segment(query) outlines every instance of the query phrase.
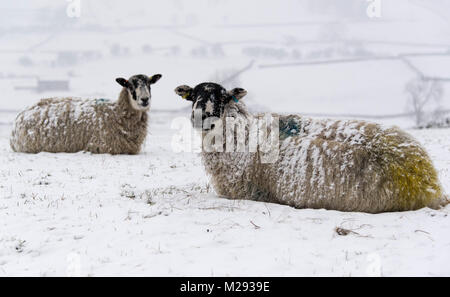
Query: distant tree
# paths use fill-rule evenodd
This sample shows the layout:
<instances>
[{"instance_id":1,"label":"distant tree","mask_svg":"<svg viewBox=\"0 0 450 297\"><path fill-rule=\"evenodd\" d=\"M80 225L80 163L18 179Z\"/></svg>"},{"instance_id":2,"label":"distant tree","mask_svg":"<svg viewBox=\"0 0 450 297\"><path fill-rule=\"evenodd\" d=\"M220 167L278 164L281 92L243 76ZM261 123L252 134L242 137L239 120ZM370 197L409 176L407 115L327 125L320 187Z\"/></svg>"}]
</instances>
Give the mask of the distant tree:
<instances>
[{"instance_id":1,"label":"distant tree","mask_svg":"<svg viewBox=\"0 0 450 297\"><path fill-rule=\"evenodd\" d=\"M410 81L406 84L405 90L408 95L408 108L413 114L417 126L423 125L426 120L427 112L434 106L435 109L434 112L430 113L435 115L440 114L441 105L439 104L442 98L443 94L443 90L442 85L439 81L426 79L422 78L417 78Z\"/></svg>"},{"instance_id":2,"label":"distant tree","mask_svg":"<svg viewBox=\"0 0 450 297\"><path fill-rule=\"evenodd\" d=\"M207 47L202 46L198 46L198 47L193 48L190 53L192 57L199 58L206 58L208 56L208 52L206 48Z\"/></svg>"},{"instance_id":3,"label":"distant tree","mask_svg":"<svg viewBox=\"0 0 450 297\"><path fill-rule=\"evenodd\" d=\"M57 56L55 62L54 60L54 65L57 66L73 66L79 63L80 59L79 52L68 50L70 51L61 51L57 53Z\"/></svg>"},{"instance_id":4,"label":"distant tree","mask_svg":"<svg viewBox=\"0 0 450 297\"><path fill-rule=\"evenodd\" d=\"M218 57L224 57L225 55L225 53L222 46L220 44L216 44L211 47L211 52L213 56Z\"/></svg>"},{"instance_id":5,"label":"distant tree","mask_svg":"<svg viewBox=\"0 0 450 297\"><path fill-rule=\"evenodd\" d=\"M114 56L121 56L126 55L129 53L129 49L128 47L124 47L122 46L118 43L115 43L110 46L110 53Z\"/></svg>"},{"instance_id":6,"label":"distant tree","mask_svg":"<svg viewBox=\"0 0 450 297\"><path fill-rule=\"evenodd\" d=\"M341 22L336 22L338 23L331 22L333 23L325 23L319 27L318 36L320 39L330 41L342 40L345 39L348 34L348 26L345 24Z\"/></svg>"},{"instance_id":7,"label":"distant tree","mask_svg":"<svg viewBox=\"0 0 450 297\"><path fill-rule=\"evenodd\" d=\"M298 60L302 58L302 54L299 50L295 49L291 52L291 57L296 60Z\"/></svg>"},{"instance_id":8,"label":"distant tree","mask_svg":"<svg viewBox=\"0 0 450 297\"><path fill-rule=\"evenodd\" d=\"M170 55L176 56L180 54L181 52L181 48L177 45L170 47Z\"/></svg>"},{"instance_id":9,"label":"distant tree","mask_svg":"<svg viewBox=\"0 0 450 297\"><path fill-rule=\"evenodd\" d=\"M220 84L224 87L229 90L236 87L245 87L241 79L239 74L243 69L229 68L225 69L217 69L208 79L208 81L215 82ZM268 111L268 108L256 101L251 92L249 94L245 96L245 102L250 112L264 112Z\"/></svg>"},{"instance_id":10,"label":"distant tree","mask_svg":"<svg viewBox=\"0 0 450 297\"><path fill-rule=\"evenodd\" d=\"M153 52L153 48L152 46L148 44L144 44L142 47L142 52L146 54L151 54Z\"/></svg>"},{"instance_id":11,"label":"distant tree","mask_svg":"<svg viewBox=\"0 0 450 297\"><path fill-rule=\"evenodd\" d=\"M26 56L23 56L19 58L18 63L23 66L28 67L33 66L33 64L34 64L32 59L31 58Z\"/></svg>"},{"instance_id":12,"label":"distant tree","mask_svg":"<svg viewBox=\"0 0 450 297\"><path fill-rule=\"evenodd\" d=\"M236 75L239 71L239 70L232 68L228 69L217 69L213 75L211 75L209 80L217 83L222 84L222 86L228 89L229 89L237 87L242 87L242 84L240 79L238 75Z\"/></svg>"}]
</instances>

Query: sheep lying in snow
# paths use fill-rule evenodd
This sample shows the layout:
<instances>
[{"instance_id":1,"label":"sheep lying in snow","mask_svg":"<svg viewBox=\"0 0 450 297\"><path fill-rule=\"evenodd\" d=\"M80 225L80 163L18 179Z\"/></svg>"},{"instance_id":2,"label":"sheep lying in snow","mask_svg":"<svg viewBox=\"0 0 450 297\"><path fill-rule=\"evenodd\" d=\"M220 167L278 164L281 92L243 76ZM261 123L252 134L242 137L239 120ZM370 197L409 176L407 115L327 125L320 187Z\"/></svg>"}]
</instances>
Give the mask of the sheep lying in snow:
<instances>
[{"instance_id":1,"label":"sheep lying in snow","mask_svg":"<svg viewBox=\"0 0 450 297\"><path fill-rule=\"evenodd\" d=\"M43 99L35 105L19 113L15 121L10 141L11 148L17 152L33 153L44 152L71 152L85 151L96 153L123 154L138 154L145 139L147 132L148 111L151 103L151 84L156 83L161 77L160 73L150 77L143 75L136 75L127 80L121 77L115 80L123 87L116 102L110 102L104 99L86 100L75 98L53 98Z\"/></svg>"},{"instance_id":2,"label":"sheep lying in snow","mask_svg":"<svg viewBox=\"0 0 450 297\"><path fill-rule=\"evenodd\" d=\"M249 138L251 123L262 119L264 115L253 115L248 112L244 104L238 101L248 93L240 87L227 92L222 86L212 83L204 83L193 88L183 85L176 88L174 92L193 103L192 120L195 128L202 127L203 144L202 161L216 191L219 195L234 199L249 199L290 205L299 208L321 208L344 211L358 211L372 213L412 210L428 206L434 208L447 204L435 169L428 155L416 140L396 127L383 127L377 124L360 121L322 120L312 119L294 115L284 116L272 114L273 118L279 119L276 131L277 145L271 149L278 152L278 157L271 162L261 162L263 155L259 143L255 151L246 150L231 152L227 151L229 140L223 141L213 151L205 152L205 140L215 128L222 134L229 121L246 123L243 130L246 145L250 142ZM202 125L195 125L195 113L200 114L200 123L204 120ZM212 118L213 125L205 127L206 119ZM232 137L233 146L235 141Z\"/></svg>"}]
</instances>

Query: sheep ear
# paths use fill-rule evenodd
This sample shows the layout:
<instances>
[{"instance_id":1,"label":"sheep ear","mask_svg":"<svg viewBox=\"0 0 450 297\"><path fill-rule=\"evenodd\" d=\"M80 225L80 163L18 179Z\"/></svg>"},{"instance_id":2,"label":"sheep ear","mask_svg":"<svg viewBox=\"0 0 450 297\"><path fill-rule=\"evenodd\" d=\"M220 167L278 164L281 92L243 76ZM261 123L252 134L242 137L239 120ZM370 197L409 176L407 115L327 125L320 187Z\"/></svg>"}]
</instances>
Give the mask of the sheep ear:
<instances>
[{"instance_id":1,"label":"sheep ear","mask_svg":"<svg viewBox=\"0 0 450 297\"><path fill-rule=\"evenodd\" d=\"M128 87L128 80L127 80L124 78L116 78L116 82L120 84L122 86L126 88Z\"/></svg>"},{"instance_id":2,"label":"sheep ear","mask_svg":"<svg viewBox=\"0 0 450 297\"><path fill-rule=\"evenodd\" d=\"M245 89L241 88L235 88L231 90L226 93L231 97L233 101L237 102L244 97L247 93L247 91Z\"/></svg>"},{"instance_id":3,"label":"sheep ear","mask_svg":"<svg viewBox=\"0 0 450 297\"><path fill-rule=\"evenodd\" d=\"M180 86L179 86L175 89L175 93L180 96L184 99L191 101L193 101L190 95L191 95L193 89L190 87L186 85L182 85Z\"/></svg>"},{"instance_id":4,"label":"sheep ear","mask_svg":"<svg viewBox=\"0 0 450 297\"><path fill-rule=\"evenodd\" d=\"M150 84L153 84L157 82L162 76L161 74L156 74L154 75L150 77L149 76L150 82Z\"/></svg>"}]
</instances>

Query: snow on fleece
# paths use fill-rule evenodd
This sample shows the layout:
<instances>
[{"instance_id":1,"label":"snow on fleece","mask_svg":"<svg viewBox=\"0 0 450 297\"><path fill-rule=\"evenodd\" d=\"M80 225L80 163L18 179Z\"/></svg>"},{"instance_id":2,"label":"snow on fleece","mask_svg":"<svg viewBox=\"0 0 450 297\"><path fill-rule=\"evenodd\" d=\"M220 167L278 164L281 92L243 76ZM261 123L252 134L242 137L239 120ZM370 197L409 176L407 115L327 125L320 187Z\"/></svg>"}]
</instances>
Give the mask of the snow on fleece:
<instances>
[{"instance_id":1,"label":"snow on fleece","mask_svg":"<svg viewBox=\"0 0 450 297\"><path fill-rule=\"evenodd\" d=\"M219 195L234 199L246 199L272 202L290 205L299 208L321 208L345 211L359 211L373 213L418 209L427 206L435 208L447 203L435 169L427 153L413 137L396 127L384 127L377 124L354 120L311 119L293 115L286 116L273 114L280 119L280 134L279 155L275 162L266 164L260 162L262 152L253 153L249 152L202 152L202 159L216 191ZM227 117L238 118L248 123L264 115L250 115L243 103L230 102L226 107L222 118L225 123ZM248 129L245 136L248 140Z\"/></svg>"},{"instance_id":2,"label":"snow on fleece","mask_svg":"<svg viewBox=\"0 0 450 297\"><path fill-rule=\"evenodd\" d=\"M146 136L148 116L146 112L134 110L129 104L128 93L125 87L121 92L117 103L102 99L83 99L70 97L66 98L53 98L43 99L38 103L20 113L17 117L14 125L10 143L13 150L19 152L36 153L44 151L49 152L71 152L86 151L94 153L127 154L138 154Z\"/></svg>"}]
</instances>

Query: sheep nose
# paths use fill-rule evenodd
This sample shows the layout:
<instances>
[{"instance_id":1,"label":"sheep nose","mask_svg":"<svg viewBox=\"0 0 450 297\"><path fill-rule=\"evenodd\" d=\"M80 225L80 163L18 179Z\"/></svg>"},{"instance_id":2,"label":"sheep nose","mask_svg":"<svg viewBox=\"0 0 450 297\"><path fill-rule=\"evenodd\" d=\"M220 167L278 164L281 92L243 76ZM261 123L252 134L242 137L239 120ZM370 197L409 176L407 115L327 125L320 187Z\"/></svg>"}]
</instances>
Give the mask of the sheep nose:
<instances>
[{"instance_id":1,"label":"sheep nose","mask_svg":"<svg viewBox=\"0 0 450 297\"><path fill-rule=\"evenodd\" d=\"M141 98L142 104L145 106L147 106L149 102L149 98L147 97L145 98Z\"/></svg>"}]
</instances>

